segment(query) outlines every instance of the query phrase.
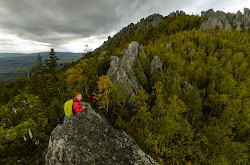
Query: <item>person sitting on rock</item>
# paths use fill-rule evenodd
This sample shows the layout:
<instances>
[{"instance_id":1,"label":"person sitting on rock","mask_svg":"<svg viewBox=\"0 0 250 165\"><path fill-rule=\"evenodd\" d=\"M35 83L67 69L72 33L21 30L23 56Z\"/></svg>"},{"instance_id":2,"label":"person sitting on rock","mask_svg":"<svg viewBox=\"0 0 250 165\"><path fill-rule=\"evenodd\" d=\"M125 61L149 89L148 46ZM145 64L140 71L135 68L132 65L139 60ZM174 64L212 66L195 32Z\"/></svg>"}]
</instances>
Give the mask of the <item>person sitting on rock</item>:
<instances>
[{"instance_id":1,"label":"person sitting on rock","mask_svg":"<svg viewBox=\"0 0 250 165\"><path fill-rule=\"evenodd\" d=\"M82 94L79 92L77 92L75 96L75 98L73 98L73 107L74 115L76 115L80 112L82 112L85 108L85 107L80 105L80 103L82 99Z\"/></svg>"}]
</instances>

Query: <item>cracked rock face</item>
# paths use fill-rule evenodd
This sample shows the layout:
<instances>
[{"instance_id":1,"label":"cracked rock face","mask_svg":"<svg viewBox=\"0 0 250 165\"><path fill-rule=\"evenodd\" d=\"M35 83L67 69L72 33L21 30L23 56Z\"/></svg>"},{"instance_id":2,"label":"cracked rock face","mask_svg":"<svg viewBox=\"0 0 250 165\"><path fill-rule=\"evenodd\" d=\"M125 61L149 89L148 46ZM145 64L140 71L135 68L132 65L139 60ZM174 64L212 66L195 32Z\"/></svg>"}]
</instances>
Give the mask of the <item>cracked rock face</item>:
<instances>
[{"instance_id":1,"label":"cracked rock face","mask_svg":"<svg viewBox=\"0 0 250 165\"><path fill-rule=\"evenodd\" d=\"M125 50L123 55L120 57L115 56L111 56L110 59L111 61L109 70L107 71L107 75L111 80L111 81L115 83L119 86L120 86L124 81L126 86L130 91L132 96L138 90L140 89L140 86L137 81L135 73L133 69L133 65L135 64L136 60L138 57L139 53L143 53L143 49L141 45L139 45L139 43L135 41L134 41L130 43L128 49Z\"/></svg>"},{"instance_id":2,"label":"cracked rock face","mask_svg":"<svg viewBox=\"0 0 250 165\"><path fill-rule=\"evenodd\" d=\"M201 15L206 17L207 19L207 21L206 21L201 24L201 28L204 29L216 28L217 27L221 29L231 30L233 27L238 31L244 30L242 28L242 26L247 29L250 29L250 10L247 8L244 9L244 14L243 14L239 11L236 13L225 13L221 11L217 11L215 12L211 9L205 12L202 12Z\"/></svg>"},{"instance_id":3,"label":"cracked rock face","mask_svg":"<svg viewBox=\"0 0 250 165\"><path fill-rule=\"evenodd\" d=\"M80 165L87 164L153 164L158 164L150 156L146 154L138 147L133 139L124 132L113 128L107 125L105 118L100 115L93 110L88 103L87 109L87 113L83 112L80 113L76 116L65 117L63 124L59 124L53 131L50 137L47 153L45 159L47 165L51 164L55 165L66 164Z\"/></svg>"}]
</instances>

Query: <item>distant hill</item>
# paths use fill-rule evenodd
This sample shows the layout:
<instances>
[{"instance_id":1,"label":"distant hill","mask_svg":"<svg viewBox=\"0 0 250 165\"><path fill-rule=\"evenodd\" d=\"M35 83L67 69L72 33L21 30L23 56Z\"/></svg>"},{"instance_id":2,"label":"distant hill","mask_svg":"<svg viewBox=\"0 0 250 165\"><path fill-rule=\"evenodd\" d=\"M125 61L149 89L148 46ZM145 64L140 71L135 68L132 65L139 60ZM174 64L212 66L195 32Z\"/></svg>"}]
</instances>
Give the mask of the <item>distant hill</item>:
<instances>
[{"instance_id":1,"label":"distant hill","mask_svg":"<svg viewBox=\"0 0 250 165\"><path fill-rule=\"evenodd\" d=\"M43 52L39 53L33 53L29 54L17 53L0 53L0 81L6 81L19 77L23 74L28 73L28 72L32 67L36 65L36 63L37 55L40 54L43 60L48 58L48 56L49 52ZM62 65L66 63L70 63L79 59L83 56L82 53L61 52L60 52L56 52L56 54L59 58L59 62L58 60L59 65Z\"/></svg>"}]
</instances>

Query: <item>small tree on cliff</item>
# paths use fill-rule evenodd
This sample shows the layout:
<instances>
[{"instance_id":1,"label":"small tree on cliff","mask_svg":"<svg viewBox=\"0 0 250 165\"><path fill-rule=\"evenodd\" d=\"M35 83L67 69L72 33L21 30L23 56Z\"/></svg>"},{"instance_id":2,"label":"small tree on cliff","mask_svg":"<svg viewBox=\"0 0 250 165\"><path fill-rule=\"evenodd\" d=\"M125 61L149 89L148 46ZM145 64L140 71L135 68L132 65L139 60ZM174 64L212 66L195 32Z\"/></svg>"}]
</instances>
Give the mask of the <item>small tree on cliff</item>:
<instances>
[{"instance_id":1,"label":"small tree on cliff","mask_svg":"<svg viewBox=\"0 0 250 165\"><path fill-rule=\"evenodd\" d=\"M99 95L98 93L97 98L97 100L101 100L102 105L104 106L106 110L106 114L108 113L109 107L109 106L112 102L112 96L111 96L113 91L116 89L116 85L113 83L112 82L107 76L104 75L100 77L98 82L97 85Z\"/></svg>"}]
</instances>

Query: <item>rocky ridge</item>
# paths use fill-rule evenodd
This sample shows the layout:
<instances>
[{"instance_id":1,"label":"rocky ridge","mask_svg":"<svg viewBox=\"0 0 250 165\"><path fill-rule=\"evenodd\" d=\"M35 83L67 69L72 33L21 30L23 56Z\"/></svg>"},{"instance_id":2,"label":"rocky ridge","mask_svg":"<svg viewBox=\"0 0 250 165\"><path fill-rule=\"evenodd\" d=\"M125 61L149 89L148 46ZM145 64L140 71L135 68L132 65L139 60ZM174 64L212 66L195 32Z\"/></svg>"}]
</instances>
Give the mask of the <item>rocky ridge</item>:
<instances>
[{"instance_id":1,"label":"rocky ridge","mask_svg":"<svg viewBox=\"0 0 250 165\"><path fill-rule=\"evenodd\" d=\"M129 34L134 34L142 29L151 27L152 26L158 26L164 19L164 17L162 15L158 14L153 14L144 19L143 17L137 24L132 23L125 27L112 37L113 38L109 37L108 36L108 40L103 43L102 48L106 49L112 44L117 45L124 41Z\"/></svg>"},{"instance_id":2,"label":"rocky ridge","mask_svg":"<svg viewBox=\"0 0 250 165\"><path fill-rule=\"evenodd\" d=\"M216 12L212 9L211 9L207 11L203 11L201 12L201 16L206 18L206 21L203 22L200 27L202 29L209 29L219 27L217 28L229 30L231 29L235 29L239 31L243 30L243 27L247 28L245 29L250 29L250 11L248 8L244 8L244 12L243 13L239 11L236 13L227 13L220 11L216 11ZM180 11L176 11L171 13L167 16L165 17L159 14L153 14L144 19L145 18L141 19L137 24L132 23L125 27L112 37L108 37L108 40L104 42L101 48L105 50L105 49L109 48L110 45L118 45L124 41L128 35L137 33L138 32L143 29L157 26L163 22L166 17L176 17L186 15L185 11Z\"/></svg>"},{"instance_id":3,"label":"rocky ridge","mask_svg":"<svg viewBox=\"0 0 250 165\"><path fill-rule=\"evenodd\" d=\"M208 19L207 20L201 24L201 29L206 29L217 28L229 30L234 29L238 31L242 31L244 29L242 28L250 29L250 11L248 8L244 8L244 12L242 14L239 10L237 13L227 13L220 11L216 11L215 13L213 9L211 9L205 12L203 11L201 14L201 16L203 16Z\"/></svg>"}]
</instances>

